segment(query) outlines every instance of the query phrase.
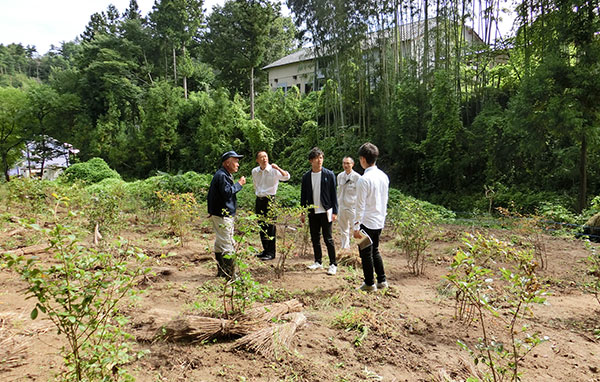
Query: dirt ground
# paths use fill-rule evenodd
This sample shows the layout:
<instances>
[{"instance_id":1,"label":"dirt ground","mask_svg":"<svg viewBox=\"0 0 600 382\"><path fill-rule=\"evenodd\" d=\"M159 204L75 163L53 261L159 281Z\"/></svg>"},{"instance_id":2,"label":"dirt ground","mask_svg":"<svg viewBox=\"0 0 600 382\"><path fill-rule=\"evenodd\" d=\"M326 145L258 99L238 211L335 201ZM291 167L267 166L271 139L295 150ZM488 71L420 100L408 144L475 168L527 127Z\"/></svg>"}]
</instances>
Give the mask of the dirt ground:
<instances>
[{"instance_id":1,"label":"dirt ground","mask_svg":"<svg viewBox=\"0 0 600 382\"><path fill-rule=\"evenodd\" d=\"M310 271L305 267L312 261L312 249L295 255L287 261L287 270L282 278L276 278L273 262L250 261L250 269L255 279L272 292L272 302L295 298L302 302L307 323L298 330L289 353L276 360L243 350L232 350L233 340L221 340L204 344L196 344L137 341L135 350L149 350L148 354L127 366L128 371L139 381L463 381L478 372L469 354L457 345L458 339L472 346L482 334L477 323L466 324L455 319L455 299L444 280L462 231L473 231L472 227L442 226L443 234L430 245L424 274L417 277L410 274L404 257L400 254L388 232L383 238L382 252L390 289L374 293L365 293L354 290L362 281L362 271L348 266L340 266L337 276L327 276L326 270ZM592 330L600 328L600 306L593 296L582 293L582 284L587 276L584 260L589 254L581 241L545 236L549 267L539 273L551 293L546 305L534 307L534 317L527 321L531 329L549 338L525 357L522 370L524 381L600 381L600 340ZM211 251L212 237L209 230L199 228L183 248L161 239L160 226L131 227L124 235L152 257L152 267L162 272L145 284L146 291L141 301L123 309L131 319L128 329L133 335L147 317L159 311L180 314L198 313L209 304L202 291L220 285ZM41 315L35 321L28 318L35 302L23 296L24 282L14 273L3 268L0 272L0 328L4 334L0 341L5 359L0 359L0 381L48 381L62 370L63 363L58 351L63 343L48 319ZM337 328L333 320L352 309L369 311L365 324L370 328L358 342L358 331ZM4 250L28 245L25 233L14 234L17 225L5 224L0 230L0 243L9 243ZM503 320L497 318L491 320L491 334L502 338ZM500 230L492 232L501 237L509 236L511 231ZM488 372L480 365L479 372Z\"/></svg>"}]
</instances>

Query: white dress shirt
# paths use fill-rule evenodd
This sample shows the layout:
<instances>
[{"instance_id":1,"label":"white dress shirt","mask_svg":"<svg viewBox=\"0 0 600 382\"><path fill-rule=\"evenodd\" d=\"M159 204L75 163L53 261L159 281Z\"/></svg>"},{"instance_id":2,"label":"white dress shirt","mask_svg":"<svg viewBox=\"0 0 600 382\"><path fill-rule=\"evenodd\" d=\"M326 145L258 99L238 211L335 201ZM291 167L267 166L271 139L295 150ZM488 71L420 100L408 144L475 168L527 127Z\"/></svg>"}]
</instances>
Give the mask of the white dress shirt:
<instances>
[{"instance_id":1,"label":"white dress shirt","mask_svg":"<svg viewBox=\"0 0 600 382\"><path fill-rule=\"evenodd\" d=\"M361 224L372 230L383 229L384 227L387 209L389 182L388 176L375 165L365 169L364 175L357 181L356 217L356 221L354 225L354 230L359 230Z\"/></svg>"},{"instance_id":2,"label":"white dress shirt","mask_svg":"<svg viewBox=\"0 0 600 382\"><path fill-rule=\"evenodd\" d=\"M357 183L360 177L360 174L353 170L348 174L344 171L343 171L337 175L337 196L340 210L345 209L350 210L354 210L356 201L356 197Z\"/></svg>"},{"instance_id":3,"label":"white dress shirt","mask_svg":"<svg viewBox=\"0 0 600 382\"><path fill-rule=\"evenodd\" d=\"M275 169L269 163L263 171L259 165L252 170L252 177L256 196L261 197L270 196L274 196L277 191L279 181L286 181L290 179L290 174L282 175L280 171Z\"/></svg>"}]
</instances>

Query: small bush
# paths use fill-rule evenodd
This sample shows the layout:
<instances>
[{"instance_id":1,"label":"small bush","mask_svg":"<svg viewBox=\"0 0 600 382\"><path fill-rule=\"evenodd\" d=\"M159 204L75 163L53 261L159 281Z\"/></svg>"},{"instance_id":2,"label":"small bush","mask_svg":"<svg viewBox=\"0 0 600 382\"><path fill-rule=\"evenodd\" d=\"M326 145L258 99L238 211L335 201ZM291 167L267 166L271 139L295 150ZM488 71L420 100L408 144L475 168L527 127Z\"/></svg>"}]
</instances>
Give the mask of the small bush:
<instances>
[{"instance_id":1,"label":"small bush","mask_svg":"<svg viewBox=\"0 0 600 382\"><path fill-rule=\"evenodd\" d=\"M95 232L99 230L111 233L118 233L123 226L123 210L128 196L125 187L125 182L114 178L107 178L100 182L86 187L86 205L85 212L88 219L89 229Z\"/></svg>"},{"instance_id":2,"label":"small bush","mask_svg":"<svg viewBox=\"0 0 600 382\"><path fill-rule=\"evenodd\" d=\"M157 196L157 192L165 192L175 194L192 194L198 203L205 202L212 175L208 174L201 174L191 171L184 174L174 175L163 173L159 175L142 180L129 183L126 186L127 191L146 208L156 211L160 210L165 206Z\"/></svg>"},{"instance_id":3,"label":"small bush","mask_svg":"<svg viewBox=\"0 0 600 382\"><path fill-rule=\"evenodd\" d=\"M423 201L410 196L405 195L397 189L391 188L389 190L389 194L388 209L401 208L407 203L416 206L430 216L435 220L453 219L457 216L454 212L447 209L442 206Z\"/></svg>"},{"instance_id":4,"label":"small bush","mask_svg":"<svg viewBox=\"0 0 600 382\"><path fill-rule=\"evenodd\" d=\"M74 164L64 171L60 178L69 182L82 181L88 184L97 183L105 179L110 178L121 179L121 176L114 170L112 170L104 160L100 158L92 158L86 162Z\"/></svg>"},{"instance_id":5,"label":"small bush","mask_svg":"<svg viewBox=\"0 0 600 382\"><path fill-rule=\"evenodd\" d=\"M7 183L8 194L10 201L25 204L26 209L38 212L42 211L48 204L49 199L56 188L56 184L51 181L38 179L24 178L16 178Z\"/></svg>"}]
</instances>

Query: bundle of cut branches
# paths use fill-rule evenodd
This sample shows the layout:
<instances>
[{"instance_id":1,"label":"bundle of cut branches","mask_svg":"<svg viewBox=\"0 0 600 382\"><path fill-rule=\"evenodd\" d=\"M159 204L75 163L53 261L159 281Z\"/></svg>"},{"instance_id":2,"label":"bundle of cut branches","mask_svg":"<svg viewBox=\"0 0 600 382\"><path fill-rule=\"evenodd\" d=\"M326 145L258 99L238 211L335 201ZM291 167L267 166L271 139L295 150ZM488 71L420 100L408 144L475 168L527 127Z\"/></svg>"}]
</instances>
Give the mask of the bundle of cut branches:
<instances>
[{"instance_id":1,"label":"bundle of cut branches","mask_svg":"<svg viewBox=\"0 0 600 382\"><path fill-rule=\"evenodd\" d=\"M337 261L338 265L351 266L356 269L360 269L361 267L361 260L357 252L353 251L346 250L340 252L337 257Z\"/></svg>"},{"instance_id":2,"label":"bundle of cut branches","mask_svg":"<svg viewBox=\"0 0 600 382\"><path fill-rule=\"evenodd\" d=\"M269 321L281 318L285 314L302 311L302 303L296 299L293 299L285 302L271 304L259 307L256 307L249 310L243 315L238 318L241 321Z\"/></svg>"},{"instance_id":3,"label":"bundle of cut branches","mask_svg":"<svg viewBox=\"0 0 600 382\"><path fill-rule=\"evenodd\" d=\"M215 338L225 338L242 336L251 332L257 329L257 324L249 321L239 321L198 316L187 316L174 319L158 330L154 338L169 341L197 343L211 340Z\"/></svg>"},{"instance_id":4,"label":"bundle of cut branches","mask_svg":"<svg viewBox=\"0 0 600 382\"><path fill-rule=\"evenodd\" d=\"M154 326L152 340L177 341L195 343L211 340L217 338L225 338L240 337L259 330L265 327L273 320L279 319L285 314L293 312L297 312L302 309L302 305L298 300L294 299L286 302L272 304L254 308L249 310L244 314L230 320L192 315L172 317L165 323L157 327ZM163 321L157 317L152 322ZM144 336L141 335L137 338L143 340ZM164 312L159 315L165 316Z\"/></svg>"},{"instance_id":5,"label":"bundle of cut branches","mask_svg":"<svg viewBox=\"0 0 600 382\"><path fill-rule=\"evenodd\" d=\"M260 354L269 358L281 359L284 354L289 353L289 347L293 339L296 330L306 322L306 317L301 313L291 313L282 317L289 320L288 322L267 327L249 334L235 341L233 349L246 349Z\"/></svg>"}]
</instances>

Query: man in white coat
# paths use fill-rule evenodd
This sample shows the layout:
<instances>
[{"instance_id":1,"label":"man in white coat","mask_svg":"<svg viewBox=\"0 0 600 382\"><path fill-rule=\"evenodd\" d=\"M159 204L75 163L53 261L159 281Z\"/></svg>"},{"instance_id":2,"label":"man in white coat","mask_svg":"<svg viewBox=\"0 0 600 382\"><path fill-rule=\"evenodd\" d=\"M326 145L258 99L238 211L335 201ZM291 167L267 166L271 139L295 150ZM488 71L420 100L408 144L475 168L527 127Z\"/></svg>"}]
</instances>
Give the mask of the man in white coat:
<instances>
[{"instance_id":1,"label":"man in white coat","mask_svg":"<svg viewBox=\"0 0 600 382\"><path fill-rule=\"evenodd\" d=\"M337 195L339 206L338 220L341 232L341 249L345 249L350 247L350 238L355 216L356 190L357 183L360 178L359 174L353 170L354 160L348 156L343 158L342 166L344 170L337 175Z\"/></svg>"}]
</instances>

